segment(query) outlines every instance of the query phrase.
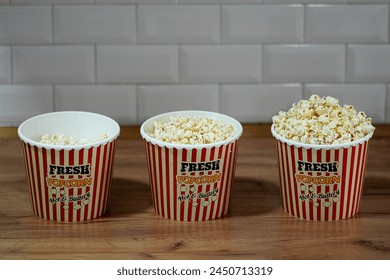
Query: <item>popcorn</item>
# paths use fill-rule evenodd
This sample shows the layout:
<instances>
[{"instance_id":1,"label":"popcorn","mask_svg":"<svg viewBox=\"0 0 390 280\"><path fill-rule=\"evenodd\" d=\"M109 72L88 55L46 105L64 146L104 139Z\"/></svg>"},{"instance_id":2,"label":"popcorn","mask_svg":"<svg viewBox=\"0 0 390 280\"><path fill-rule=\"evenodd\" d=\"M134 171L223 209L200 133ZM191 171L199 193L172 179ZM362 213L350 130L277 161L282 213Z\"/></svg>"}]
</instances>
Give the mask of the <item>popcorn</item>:
<instances>
[{"instance_id":1,"label":"popcorn","mask_svg":"<svg viewBox=\"0 0 390 280\"><path fill-rule=\"evenodd\" d=\"M108 134L104 134L103 136L92 139L83 138L75 139L73 137L69 136L70 137L60 134L61 135L56 134L48 135L50 134L45 134L40 138L40 143L48 144L53 145L59 145L63 146L78 145L88 144L101 141L108 138Z\"/></svg>"},{"instance_id":2,"label":"popcorn","mask_svg":"<svg viewBox=\"0 0 390 280\"><path fill-rule=\"evenodd\" d=\"M156 139L165 142L179 144L188 144L192 145L199 144L208 144L225 140L234 136L234 129L232 125L224 122L205 117L205 118L197 116L192 117L188 116L176 116L178 117L171 116L169 122L154 122L154 130L147 134Z\"/></svg>"},{"instance_id":3,"label":"popcorn","mask_svg":"<svg viewBox=\"0 0 390 280\"><path fill-rule=\"evenodd\" d=\"M310 144L337 144L346 143L360 139L374 132L375 128L371 123L371 118L368 118L364 112L357 112L352 105L348 105L340 106L337 99L329 96L321 98L317 95L313 95L307 100L302 100L295 104L286 112L282 111L277 115L272 118L275 132L287 139L298 142Z\"/></svg>"}]
</instances>

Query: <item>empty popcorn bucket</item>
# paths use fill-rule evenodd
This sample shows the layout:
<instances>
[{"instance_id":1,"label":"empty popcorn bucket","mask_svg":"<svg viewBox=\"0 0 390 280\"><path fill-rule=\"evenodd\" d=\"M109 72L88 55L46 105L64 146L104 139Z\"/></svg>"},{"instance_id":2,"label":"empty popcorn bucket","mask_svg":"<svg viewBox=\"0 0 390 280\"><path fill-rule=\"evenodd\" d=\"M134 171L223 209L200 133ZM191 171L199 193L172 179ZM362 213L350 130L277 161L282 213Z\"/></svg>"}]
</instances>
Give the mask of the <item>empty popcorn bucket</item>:
<instances>
[{"instance_id":1,"label":"empty popcorn bucket","mask_svg":"<svg viewBox=\"0 0 390 280\"><path fill-rule=\"evenodd\" d=\"M176 111L155 116L143 122L140 132L144 139L151 190L154 208L156 213L166 218L181 221L202 221L220 218L228 213L231 202L239 138L243 130L241 125L237 120L225 115L211 112L199 111ZM234 130L234 136L223 141L207 144L176 144L159 141L147 134L152 132L156 121L167 122L171 116L205 117L231 124Z\"/></svg>"},{"instance_id":2,"label":"empty popcorn bucket","mask_svg":"<svg viewBox=\"0 0 390 280\"><path fill-rule=\"evenodd\" d=\"M369 141L373 134L372 133L361 139L348 143L328 145L314 145L295 142L282 137L276 133L272 124L271 131L276 140L276 147L280 181L282 205L285 211L292 216L306 220L321 221L330 221L346 219L351 217L358 213L363 189L367 156Z\"/></svg>"},{"instance_id":3,"label":"empty popcorn bucket","mask_svg":"<svg viewBox=\"0 0 390 280\"><path fill-rule=\"evenodd\" d=\"M90 220L101 216L108 210L114 157L115 141L120 131L119 125L109 117L89 112L65 111L39 115L31 118L22 123L18 129L18 135L22 141L22 145L30 197L34 213L38 216L48 220L60 222L77 222ZM46 134L53 135L62 135L76 139L95 139L82 144L69 145L45 144L40 142L41 137Z\"/></svg>"}]
</instances>

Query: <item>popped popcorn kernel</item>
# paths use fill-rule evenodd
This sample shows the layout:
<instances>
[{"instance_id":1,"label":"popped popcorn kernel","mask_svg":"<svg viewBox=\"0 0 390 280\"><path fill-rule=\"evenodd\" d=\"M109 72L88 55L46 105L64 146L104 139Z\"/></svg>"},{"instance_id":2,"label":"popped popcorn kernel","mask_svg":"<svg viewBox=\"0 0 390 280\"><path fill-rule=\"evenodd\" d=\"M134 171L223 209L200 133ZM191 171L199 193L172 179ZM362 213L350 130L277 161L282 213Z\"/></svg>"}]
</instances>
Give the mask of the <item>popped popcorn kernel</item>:
<instances>
[{"instance_id":1,"label":"popped popcorn kernel","mask_svg":"<svg viewBox=\"0 0 390 280\"><path fill-rule=\"evenodd\" d=\"M93 139L83 138L75 139L71 136L67 136L60 134L61 135L55 134L50 135L48 134L44 134L41 138L39 142L44 144L57 145L65 146L80 145L89 144L101 141L108 138L108 134L105 134L100 137L95 138Z\"/></svg>"},{"instance_id":2,"label":"popped popcorn kernel","mask_svg":"<svg viewBox=\"0 0 390 280\"><path fill-rule=\"evenodd\" d=\"M169 143L194 145L199 144L209 144L226 140L234 136L234 126L223 121L211 119L213 118L194 116L193 117L187 116L171 116L168 122L160 122L158 121L154 122L154 128L152 132L147 132L150 136L158 140Z\"/></svg>"},{"instance_id":3,"label":"popped popcorn kernel","mask_svg":"<svg viewBox=\"0 0 390 280\"><path fill-rule=\"evenodd\" d=\"M287 139L298 142L310 144L338 144L351 142L362 138L374 132L375 128L371 123L371 118L368 118L364 112L357 112L352 105L348 105L340 106L338 99L328 96L322 98L314 94L307 100L302 100L295 104L286 112L281 111L278 115L272 117L275 132Z\"/></svg>"}]
</instances>

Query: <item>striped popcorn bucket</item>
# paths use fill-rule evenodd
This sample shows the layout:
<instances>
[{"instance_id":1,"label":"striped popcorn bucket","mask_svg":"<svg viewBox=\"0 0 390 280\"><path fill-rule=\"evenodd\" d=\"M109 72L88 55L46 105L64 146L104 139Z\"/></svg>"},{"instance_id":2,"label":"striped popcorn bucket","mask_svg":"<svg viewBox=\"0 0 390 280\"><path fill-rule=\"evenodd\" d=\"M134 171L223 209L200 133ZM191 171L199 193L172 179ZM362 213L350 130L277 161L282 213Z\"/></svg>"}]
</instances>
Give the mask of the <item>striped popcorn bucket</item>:
<instances>
[{"instance_id":1,"label":"striped popcorn bucket","mask_svg":"<svg viewBox=\"0 0 390 280\"><path fill-rule=\"evenodd\" d=\"M276 147L281 189L281 194L282 204L285 211L292 216L306 220L321 221L330 221L346 219L351 217L358 213L363 189L369 140L373 136L371 134L361 139L348 143L333 145L314 145L295 142L282 137L277 134L272 126L271 131L276 140Z\"/></svg>"},{"instance_id":2,"label":"striped popcorn bucket","mask_svg":"<svg viewBox=\"0 0 390 280\"><path fill-rule=\"evenodd\" d=\"M114 157L115 141L120 131L119 125L112 119L102 115L87 112L63 111L38 115L23 122L18 129L18 134L21 139L27 177L27 182L33 210L36 215L45 219L58 222L77 222L90 220L101 216L108 210ZM77 139L83 138L90 139L102 139L90 144L74 145L56 145L40 143L40 138L45 134L54 135L52 134L63 135Z\"/></svg>"},{"instance_id":3,"label":"striped popcorn bucket","mask_svg":"<svg viewBox=\"0 0 390 280\"><path fill-rule=\"evenodd\" d=\"M217 113L201 111L179 111L159 115L146 120L141 127L141 134L144 139L151 190L154 208L156 213L166 218L181 221L202 221L220 218L228 213L231 203L239 138L243 130L241 124L233 118ZM207 117L233 124L235 133L233 137L227 140L210 144L182 145L163 142L156 140L147 134L153 130L153 122L158 121L167 122L171 116L192 116Z\"/></svg>"}]
</instances>

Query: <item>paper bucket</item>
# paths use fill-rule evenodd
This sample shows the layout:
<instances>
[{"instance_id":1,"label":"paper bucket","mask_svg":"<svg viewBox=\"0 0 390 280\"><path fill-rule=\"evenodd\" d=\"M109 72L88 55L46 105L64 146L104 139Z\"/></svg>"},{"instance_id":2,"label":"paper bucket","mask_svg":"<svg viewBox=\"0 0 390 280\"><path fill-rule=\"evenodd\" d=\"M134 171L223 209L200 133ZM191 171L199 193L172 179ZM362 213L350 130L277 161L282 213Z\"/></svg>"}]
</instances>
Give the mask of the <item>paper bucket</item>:
<instances>
[{"instance_id":1,"label":"paper bucket","mask_svg":"<svg viewBox=\"0 0 390 280\"><path fill-rule=\"evenodd\" d=\"M232 194L238 146L238 141L243 129L240 123L231 117L217 113L201 111L176 111L155 116L145 121L141 127L141 134L145 141L145 147L153 202L156 213L167 218L180 221L203 221L222 217L228 213ZM180 116L190 116L208 117L216 120L220 120L233 125L235 133L233 137L227 140L210 144L182 145L162 142L150 137L147 132L151 132L155 121L169 122L170 116Z\"/></svg>"},{"instance_id":2,"label":"paper bucket","mask_svg":"<svg viewBox=\"0 0 390 280\"><path fill-rule=\"evenodd\" d=\"M64 111L39 115L25 121L18 127L18 134L21 139L30 196L34 213L38 216L48 220L60 222L76 222L85 221L96 218L102 215L108 210L114 157L115 141L120 131L119 125L112 119L102 115L86 112ZM40 143L41 136L45 134L53 134L70 136L76 139L80 138L95 139L107 135L105 139L89 144L66 146L62 146Z\"/></svg>"},{"instance_id":3,"label":"paper bucket","mask_svg":"<svg viewBox=\"0 0 390 280\"><path fill-rule=\"evenodd\" d=\"M282 205L285 211L292 216L307 220L320 221L330 221L350 218L358 212L363 189L367 156L369 141L373 134L368 135L361 139L349 143L330 145L314 145L295 142L282 137L277 134L272 126L271 131L276 140L277 162L278 160Z\"/></svg>"}]
</instances>

